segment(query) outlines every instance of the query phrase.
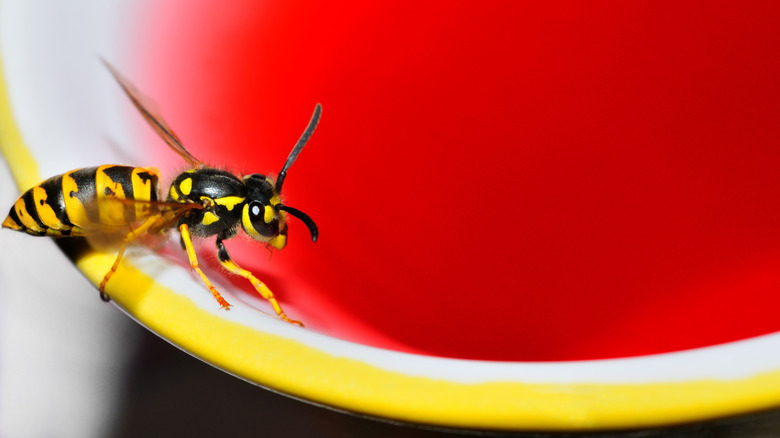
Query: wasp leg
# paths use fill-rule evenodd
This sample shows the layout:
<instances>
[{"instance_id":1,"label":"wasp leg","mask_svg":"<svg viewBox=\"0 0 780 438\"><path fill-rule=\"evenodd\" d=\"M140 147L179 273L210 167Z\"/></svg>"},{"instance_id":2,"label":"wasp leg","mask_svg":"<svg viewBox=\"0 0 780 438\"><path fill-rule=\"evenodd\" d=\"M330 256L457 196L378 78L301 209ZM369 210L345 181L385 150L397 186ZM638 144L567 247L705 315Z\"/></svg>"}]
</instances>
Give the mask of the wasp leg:
<instances>
[{"instance_id":1,"label":"wasp leg","mask_svg":"<svg viewBox=\"0 0 780 438\"><path fill-rule=\"evenodd\" d=\"M179 227L181 238L186 250L190 262L191 268L195 270L200 276L206 286L223 309L229 309L230 305L221 295L216 289L199 266L195 251L187 224L181 224Z\"/></svg>"},{"instance_id":2,"label":"wasp leg","mask_svg":"<svg viewBox=\"0 0 780 438\"><path fill-rule=\"evenodd\" d=\"M110 301L109 295L104 292L105 287L112 275L116 272L121 261L126 248L128 244L147 231L153 226L164 220L164 218L160 215L153 215L148 218L137 228L132 230L123 237L122 241L122 245L112 266L108 272L106 273L99 286L99 290L101 299L106 302Z\"/></svg>"},{"instance_id":3,"label":"wasp leg","mask_svg":"<svg viewBox=\"0 0 780 438\"><path fill-rule=\"evenodd\" d=\"M242 268L231 259L221 239L217 238L216 243L218 250L218 259L222 266L232 273L249 280L254 287L272 306L277 315L283 320L302 327L304 326L302 322L289 318L282 309L271 290L261 281L249 271Z\"/></svg>"}]
</instances>

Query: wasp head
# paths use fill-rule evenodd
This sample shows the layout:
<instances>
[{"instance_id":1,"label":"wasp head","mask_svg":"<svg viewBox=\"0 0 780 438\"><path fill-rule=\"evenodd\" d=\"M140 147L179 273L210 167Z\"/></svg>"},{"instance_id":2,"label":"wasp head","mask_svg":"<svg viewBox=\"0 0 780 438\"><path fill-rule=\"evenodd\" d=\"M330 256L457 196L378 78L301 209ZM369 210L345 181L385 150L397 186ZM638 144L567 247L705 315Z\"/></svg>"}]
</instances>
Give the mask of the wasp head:
<instances>
[{"instance_id":1,"label":"wasp head","mask_svg":"<svg viewBox=\"0 0 780 438\"><path fill-rule=\"evenodd\" d=\"M253 239L266 242L276 249L282 249L286 246L287 236L287 226L286 221L287 213L299 219L308 227L313 241L317 241L318 233L317 226L309 216L297 209L283 205L279 194L276 189L272 180L260 174L252 174L244 178L244 182L247 188L247 196L243 207L241 224L246 233Z\"/></svg>"}]
</instances>

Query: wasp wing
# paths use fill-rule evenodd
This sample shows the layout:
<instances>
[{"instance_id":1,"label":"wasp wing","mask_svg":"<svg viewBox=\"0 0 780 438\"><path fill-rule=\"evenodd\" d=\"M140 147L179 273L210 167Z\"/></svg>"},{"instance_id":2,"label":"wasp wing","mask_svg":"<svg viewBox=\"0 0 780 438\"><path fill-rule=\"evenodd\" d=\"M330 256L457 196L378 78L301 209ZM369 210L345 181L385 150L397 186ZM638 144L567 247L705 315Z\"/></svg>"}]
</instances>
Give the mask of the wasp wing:
<instances>
[{"instance_id":1,"label":"wasp wing","mask_svg":"<svg viewBox=\"0 0 780 438\"><path fill-rule=\"evenodd\" d=\"M91 228L81 229L75 234L83 237L95 248L109 248L121 243L139 239L145 241L157 239L176 224L181 217L194 210L200 210L206 207L196 203L185 203L114 198L112 197L87 205L85 209L94 211L93 215L100 218L91 224Z\"/></svg>"},{"instance_id":2,"label":"wasp wing","mask_svg":"<svg viewBox=\"0 0 780 438\"><path fill-rule=\"evenodd\" d=\"M169 228L183 216L192 211L205 209L204 205L197 203L184 203L171 201L141 200L121 198L112 198L110 202L115 204L119 204L125 212L129 212L128 217L133 216L132 220L127 221L128 224L134 224L144 222L151 218L159 217L158 226L150 228L150 232L157 232Z\"/></svg>"},{"instance_id":3,"label":"wasp wing","mask_svg":"<svg viewBox=\"0 0 780 438\"><path fill-rule=\"evenodd\" d=\"M153 101L138 91L132 83L118 72L118 70L105 60L102 61L148 123L163 140L192 167L196 168L207 167L204 163L197 159L183 147L182 142L162 117L159 113Z\"/></svg>"}]
</instances>

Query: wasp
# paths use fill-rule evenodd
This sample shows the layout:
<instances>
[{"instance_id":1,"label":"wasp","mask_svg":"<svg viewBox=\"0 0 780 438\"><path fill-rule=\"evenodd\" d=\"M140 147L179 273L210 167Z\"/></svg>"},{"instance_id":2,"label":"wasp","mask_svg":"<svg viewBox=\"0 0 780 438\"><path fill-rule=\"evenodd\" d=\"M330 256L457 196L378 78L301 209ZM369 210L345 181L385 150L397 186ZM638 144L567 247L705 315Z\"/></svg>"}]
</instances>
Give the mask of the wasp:
<instances>
[{"instance_id":1,"label":"wasp","mask_svg":"<svg viewBox=\"0 0 780 438\"><path fill-rule=\"evenodd\" d=\"M161 235L176 227L191 267L198 274L221 308L227 309L231 306L213 285L200 267L192 241L193 237L216 236L217 257L220 264L229 272L247 279L272 306L279 318L297 325L304 324L287 316L269 288L252 273L238 265L230 256L223 242L242 231L253 239L264 243L270 248L281 250L287 245L288 215L298 218L308 229L313 242L318 239L318 227L308 215L283 203L280 195L288 171L315 130L322 111L321 105L317 104L308 125L276 177L256 173L241 177L233 173L206 165L187 151L179 138L141 93L111 65L104 61L110 72L144 118L154 130L189 166L171 182L165 201L160 198L159 172L156 168L109 165L77 169L48 179L27 190L18 198L1 226L32 235L62 238L71 236L94 237L112 236L121 243L115 261L99 285L100 296L107 301L106 285L119 266L127 245L146 235Z\"/></svg>"}]
</instances>

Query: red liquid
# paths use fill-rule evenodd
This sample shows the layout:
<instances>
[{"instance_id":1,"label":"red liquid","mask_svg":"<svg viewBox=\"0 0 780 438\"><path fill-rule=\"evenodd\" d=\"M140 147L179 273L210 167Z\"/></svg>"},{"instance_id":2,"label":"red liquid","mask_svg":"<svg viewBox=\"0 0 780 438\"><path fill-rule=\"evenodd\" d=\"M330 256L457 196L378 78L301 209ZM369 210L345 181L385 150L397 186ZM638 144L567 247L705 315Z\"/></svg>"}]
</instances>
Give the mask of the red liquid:
<instances>
[{"instance_id":1,"label":"red liquid","mask_svg":"<svg viewBox=\"0 0 780 438\"><path fill-rule=\"evenodd\" d=\"M262 245L230 244L236 260L258 272L310 328L371 345L442 356L500 360L575 360L649 354L706 346L780 330L780 138L780 7L772 2L692 7L671 2L594 6L576 2L527 7L515 2L395 2L363 5L358 2L232 2L229 10L168 1L146 14L149 20L134 49L145 74L134 81L160 104L167 119L196 157L247 172L278 172L318 101L324 105L323 121L285 180L286 203L310 214L320 227L321 239L313 245L303 224L291 221L289 246L270 260ZM150 148L170 158L161 142Z\"/></svg>"}]
</instances>

